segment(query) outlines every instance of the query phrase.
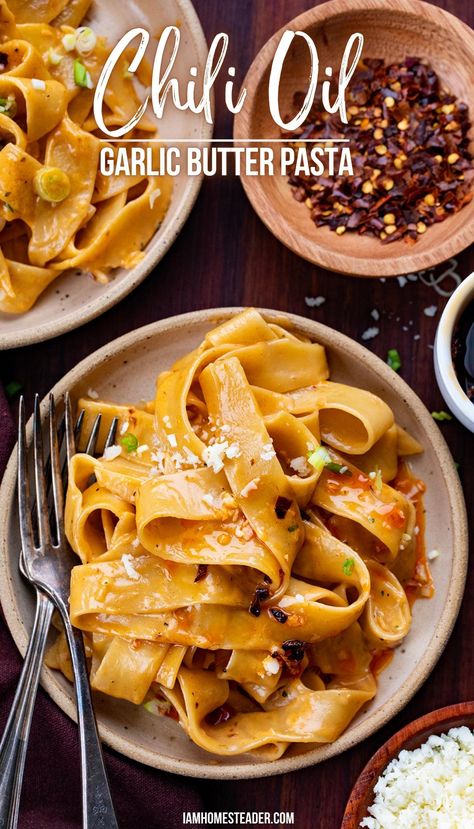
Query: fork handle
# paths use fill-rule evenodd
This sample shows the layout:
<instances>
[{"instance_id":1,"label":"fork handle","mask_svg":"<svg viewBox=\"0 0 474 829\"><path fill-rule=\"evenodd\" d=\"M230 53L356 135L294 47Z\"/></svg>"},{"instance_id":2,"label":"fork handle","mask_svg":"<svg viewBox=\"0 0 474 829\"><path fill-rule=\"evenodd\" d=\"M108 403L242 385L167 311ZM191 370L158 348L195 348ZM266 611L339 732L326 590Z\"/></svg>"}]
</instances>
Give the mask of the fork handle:
<instances>
[{"instance_id":1,"label":"fork handle","mask_svg":"<svg viewBox=\"0 0 474 829\"><path fill-rule=\"evenodd\" d=\"M80 738L81 756L83 823L84 829L118 829L117 823L105 768L91 696L82 632L70 624L67 608L60 608L70 649L74 676Z\"/></svg>"},{"instance_id":2,"label":"fork handle","mask_svg":"<svg viewBox=\"0 0 474 829\"><path fill-rule=\"evenodd\" d=\"M0 829L14 829L17 825L22 784L29 734L47 637L53 611L53 606L49 598L37 591L35 619L16 692L0 746Z\"/></svg>"}]
</instances>

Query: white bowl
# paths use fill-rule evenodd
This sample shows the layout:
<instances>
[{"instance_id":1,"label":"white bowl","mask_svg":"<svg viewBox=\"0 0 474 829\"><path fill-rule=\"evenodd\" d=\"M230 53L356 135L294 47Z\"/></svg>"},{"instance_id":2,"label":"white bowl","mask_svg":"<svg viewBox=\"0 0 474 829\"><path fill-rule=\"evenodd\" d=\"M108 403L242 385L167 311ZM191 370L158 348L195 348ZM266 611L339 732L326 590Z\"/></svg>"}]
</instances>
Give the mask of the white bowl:
<instances>
[{"instance_id":1,"label":"white bowl","mask_svg":"<svg viewBox=\"0 0 474 829\"><path fill-rule=\"evenodd\" d=\"M459 286L448 301L440 320L436 335L434 349L434 363L436 378L442 395L448 407L459 421L470 431L474 433L474 404L467 396L460 384L454 368L451 349L453 335L455 327L463 312L471 302L474 302L474 273L471 273Z\"/></svg>"},{"instance_id":2,"label":"white bowl","mask_svg":"<svg viewBox=\"0 0 474 829\"><path fill-rule=\"evenodd\" d=\"M108 284L95 283L87 274L77 274L77 268L65 272L45 290L32 309L20 316L0 312L0 350L23 346L53 338L80 326L103 313L132 291L156 266L176 239L191 211L202 183L202 176L190 177L183 168L179 176L173 178L173 191L170 205L163 222L146 247L144 257L134 268L117 270ZM99 0L94 0L86 19L98 34L105 34L110 45L115 45L123 34L133 26L142 26L152 34L146 56L153 62L158 34L166 26L180 24L181 43L173 70L182 87L189 78L189 67L196 66L201 72L207 57L207 44L199 19L190 0L123 0L114 4ZM188 110L180 111L172 106L166 106L162 119L157 123L159 134L164 142L179 138L190 142L210 140L213 128L206 120L203 113L196 114Z\"/></svg>"}]
</instances>

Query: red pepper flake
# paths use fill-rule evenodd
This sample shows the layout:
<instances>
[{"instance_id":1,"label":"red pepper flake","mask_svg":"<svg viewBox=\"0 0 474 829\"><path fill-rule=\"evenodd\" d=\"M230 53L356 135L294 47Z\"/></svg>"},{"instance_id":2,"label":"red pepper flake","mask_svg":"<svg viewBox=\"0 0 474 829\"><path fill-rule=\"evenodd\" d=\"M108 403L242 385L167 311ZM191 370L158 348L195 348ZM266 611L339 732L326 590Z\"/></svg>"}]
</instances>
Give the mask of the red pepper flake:
<instances>
[{"instance_id":1,"label":"red pepper flake","mask_svg":"<svg viewBox=\"0 0 474 829\"><path fill-rule=\"evenodd\" d=\"M204 564L199 564L197 568L197 572L196 576L194 580L194 584L200 581L205 578L206 578L208 570L208 565Z\"/></svg>"},{"instance_id":2,"label":"red pepper flake","mask_svg":"<svg viewBox=\"0 0 474 829\"><path fill-rule=\"evenodd\" d=\"M471 184L474 177L473 157L469 149L470 119L467 105L443 88L436 72L417 58L407 57L404 62L387 65L380 58L361 61L346 95L349 124L344 126L337 114L329 115L317 100L304 125L292 134L283 133L292 143L302 139L330 139L343 137L350 140L353 151L354 177L304 176L295 170L289 180L296 201L307 203L316 226L326 226L339 235L349 231L376 236L386 244L402 238L411 246L433 224L441 222L458 211L473 198ZM294 97L295 107L299 109L306 94L298 91Z\"/></svg>"},{"instance_id":3,"label":"red pepper flake","mask_svg":"<svg viewBox=\"0 0 474 829\"><path fill-rule=\"evenodd\" d=\"M249 608L249 613L256 617L259 617L261 612L261 604L269 598L270 592L267 586L262 585L258 585L256 588L255 593Z\"/></svg>"},{"instance_id":4,"label":"red pepper flake","mask_svg":"<svg viewBox=\"0 0 474 829\"><path fill-rule=\"evenodd\" d=\"M285 519L286 515L292 504L290 500L280 495L277 499L275 506L275 512L278 519Z\"/></svg>"},{"instance_id":5,"label":"red pepper flake","mask_svg":"<svg viewBox=\"0 0 474 829\"><path fill-rule=\"evenodd\" d=\"M288 614L284 612L281 608L277 607L269 608L269 612L273 617L277 621L282 624L286 623L288 618Z\"/></svg>"},{"instance_id":6,"label":"red pepper flake","mask_svg":"<svg viewBox=\"0 0 474 829\"><path fill-rule=\"evenodd\" d=\"M228 721L232 717L234 716L236 712L229 704L225 703L225 704L216 709L208 714L205 719L206 723L212 726L215 726Z\"/></svg>"}]
</instances>

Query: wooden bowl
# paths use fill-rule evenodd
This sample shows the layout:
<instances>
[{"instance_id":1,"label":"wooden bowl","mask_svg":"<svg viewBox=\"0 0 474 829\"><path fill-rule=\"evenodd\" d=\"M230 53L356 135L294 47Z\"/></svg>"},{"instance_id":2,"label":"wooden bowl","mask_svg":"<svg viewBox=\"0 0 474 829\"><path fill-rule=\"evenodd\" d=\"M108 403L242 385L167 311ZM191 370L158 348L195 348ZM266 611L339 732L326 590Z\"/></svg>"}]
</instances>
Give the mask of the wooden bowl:
<instances>
[{"instance_id":1,"label":"wooden bowl","mask_svg":"<svg viewBox=\"0 0 474 829\"><path fill-rule=\"evenodd\" d=\"M263 761L248 754L235 757L216 757L193 744L175 722L168 718L156 718L142 707L96 693L95 704L101 737L112 748L138 761L170 772L202 778L233 779L253 778L289 772L320 762L353 746L382 726L406 704L428 676L446 645L461 603L467 569L468 545L465 506L458 473L439 429L422 403L404 381L378 357L341 333L306 318L270 310L262 310L266 318L286 325L327 347L332 379L365 388L382 397L393 409L398 423L410 431L423 445L424 453L413 458L413 472L428 484L425 499L427 549L439 548L443 553L432 565L436 593L432 600L416 602L411 630L401 648L396 649L392 662L379 678L377 696L361 710L338 740L328 745L295 745L280 759L273 762ZM58 400L68 389L75 400L94 388L102 399L124 402L149 398L153 393L157 374L200 343L209 330L241 309L221 308L194 312L159 321L130 333L106 345L83 360L55 385L52 391ZM19 536L16 487L17 462L14 450L4 476L0 492L0 599L7 623L20 652L25 652L34 614L34 595L21 576L18 567ZM59 672L46 668L42 672L42 684L51 697L70 717L75 718L74 688Z\"/></svg>"},{"instance_id":2,"label":"wooden bowl","mask_svg":"<svg viewBox=\"0 0 474 829\"><path fill-rule=\"evenodd\" d=\"M360 823L364 817L368 816L368 809L373 801L373 787L389 763L399 754L402 749L411 750L418 748L431 734L439 735L447 732L450 728L459 727L465 725L474 729L474 701L469 701L441 708L427 714L415 720L400 730L385 743L368 762L359 777L351 793L343 818L341 829L359 829Z\"/></svg>"},{"instance_id":3,"label":"wooden bowl","mask_svg":"<svg viewBox=\"0 0 474 829\"><path fill-rule=\"evenodd\" d=\"M417 0L332 0L299 15L269 40L256 57L244 81L248 94L243 110L234 119L234 139L244 146L246 138L280 138L281 134L270 113L268 102L268 82L272 59L284 30L306 31L316 42L320 61L320 81L324 80L324 67L331 66L336 70L349 36L355 32L362 32L365 42L362 57L379 57L391 62L404 60L408 56L417 56L429 62L447 88L467 104L474 120L474 32L454 16L439 8ZM296 202L285 177L277 173L273 176L241 177L244 188L255 210L272 233L290 249L307 260L330 270L350 275L376 277L403 274L429 268L457 254L474 241L474 201L444 222L434 225L410 248L402 239L384 246L378 238L348 233L340 237L326 227L316 227L305 204ZM288 55L282 76L280 92L280 111L285 114L291 111L294 91L307 89L309 73L308 49L302 38L296 38ZM275 144L275 169L278 170L278 144Z\"/></svg>"}]
</instances>

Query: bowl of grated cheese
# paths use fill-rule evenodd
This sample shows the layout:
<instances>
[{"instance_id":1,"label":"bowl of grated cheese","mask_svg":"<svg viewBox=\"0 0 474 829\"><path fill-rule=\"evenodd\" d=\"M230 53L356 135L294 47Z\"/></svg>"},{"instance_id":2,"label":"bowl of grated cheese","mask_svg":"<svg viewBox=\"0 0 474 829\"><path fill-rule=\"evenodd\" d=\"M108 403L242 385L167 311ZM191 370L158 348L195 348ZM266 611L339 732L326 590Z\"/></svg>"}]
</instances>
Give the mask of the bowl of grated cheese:
<instances>
[{"instance_id":1,"label":"bowl of grated cheese","mask_svg":"<svg viewBox=\"0 0 474 829\"><path fill-rule=\"evenodd\" d=\"M463 829L474 827L474 700L438 709L410 723L389 739L372 757L361 773L351 793L340 829Z\"/></svg>"}]
</instances>

